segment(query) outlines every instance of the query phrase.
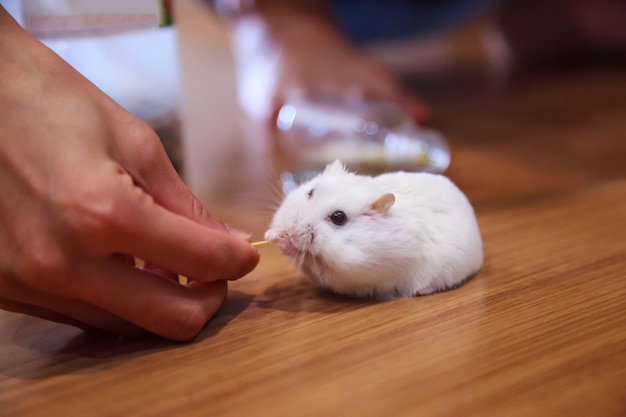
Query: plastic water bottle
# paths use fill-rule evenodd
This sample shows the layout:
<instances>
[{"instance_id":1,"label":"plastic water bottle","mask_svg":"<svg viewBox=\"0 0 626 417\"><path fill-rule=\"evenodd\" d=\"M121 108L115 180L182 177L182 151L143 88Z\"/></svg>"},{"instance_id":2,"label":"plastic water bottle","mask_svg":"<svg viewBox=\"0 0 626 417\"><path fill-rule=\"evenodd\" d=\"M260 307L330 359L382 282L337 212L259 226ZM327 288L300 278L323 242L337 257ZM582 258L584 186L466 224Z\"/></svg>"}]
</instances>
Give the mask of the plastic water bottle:
<instances>
[{"instance_id":1,"label":"plastic water bottle","mask_svg":"<svg viewBox=\"0 0 626 417\"><path fill-rule=\"evenodd\" d=\"M440 132L416 125L405 112L396 106L386 102L343 99L335 97L311 97L304 99L293 100L284 104L280 110L277 119L277 138L279 146L288 154L300 162L304 172L315 173L336 159L340 159L351 169L361 173L375 174L388 171L416 171L441 173L448 167L450 160L450 151L446 140ZM295 177L295 181L307 179Z\"/></svg>"}]
</instances>

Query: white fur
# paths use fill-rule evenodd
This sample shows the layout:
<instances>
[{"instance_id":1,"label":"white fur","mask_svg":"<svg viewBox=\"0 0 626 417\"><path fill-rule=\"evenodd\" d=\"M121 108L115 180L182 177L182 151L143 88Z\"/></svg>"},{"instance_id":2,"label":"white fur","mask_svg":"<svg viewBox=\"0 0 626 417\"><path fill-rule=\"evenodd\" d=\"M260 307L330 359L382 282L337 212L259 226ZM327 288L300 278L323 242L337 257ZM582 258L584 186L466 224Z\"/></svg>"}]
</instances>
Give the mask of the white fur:
<instances>
[{"instance_id":1,"label":"white fur","mask_svg":"<svg viewBox=\"0 0 626 417\"><path fill-rule=\"evenodd\" d=\"M307 275L313 284L349 296L386 299L426 294L455 287L480 270L483 260L482 241L473 209L464 194L446 177L427 173L388 173L376 177L362 176L347 172L340 161L335 161L320 175L292 191L285 199L275 214L265 239L276 242L283 254L289 256L296 267ZM386 214L376 211L372 204L385 193L392 193L396 200ZM342 226L333 225L329 217L336 210L345 211L349 220ZM312 188L313 195L307 195Z\"/></svg>"}]
</instances>

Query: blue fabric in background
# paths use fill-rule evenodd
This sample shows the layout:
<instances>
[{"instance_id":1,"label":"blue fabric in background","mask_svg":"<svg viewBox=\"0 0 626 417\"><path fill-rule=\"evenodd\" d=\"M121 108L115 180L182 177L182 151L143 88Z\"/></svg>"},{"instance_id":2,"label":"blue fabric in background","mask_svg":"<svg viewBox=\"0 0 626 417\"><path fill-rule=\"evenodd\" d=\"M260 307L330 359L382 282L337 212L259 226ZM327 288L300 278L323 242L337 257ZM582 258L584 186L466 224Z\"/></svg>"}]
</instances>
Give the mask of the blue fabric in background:
<instances>
[{"instance_id":1,"label":"blue fabric in background","mask_svg":"<svg viewBox=\"0 0 626 417\"><path fill-rule=\"evenodd\" d=\"M445 28L477 15L498 3L498 0L373 0L335 0L330 2L332 6L338 23L352 40L359 43L414 37Z\"/></svg>"}]
</instances>

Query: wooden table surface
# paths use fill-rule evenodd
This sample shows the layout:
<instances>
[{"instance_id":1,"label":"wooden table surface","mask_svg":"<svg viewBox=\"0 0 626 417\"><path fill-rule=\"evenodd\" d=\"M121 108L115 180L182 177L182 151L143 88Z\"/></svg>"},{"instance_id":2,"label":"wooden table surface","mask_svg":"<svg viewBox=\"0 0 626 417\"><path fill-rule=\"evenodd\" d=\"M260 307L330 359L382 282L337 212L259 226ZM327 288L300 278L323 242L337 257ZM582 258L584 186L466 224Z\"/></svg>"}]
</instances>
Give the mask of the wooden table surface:
<instances>
[{"instance_id":1,"label":"wooden table surface","mask_svg":"<svg viewBox=\"0 0 626 417\"><path fill-rule=\"evenodd\" d=\"M474 203L484 240L486 262L480 274L459 289L435 295L387 302L369 302L349 300L320 293L302 281L274 246L260 247L261 263L250 275L231 285L227 303L194 342L179 345L151 336L132 341L84 333L77 329L0 311L0 416L567 416L626 416L626 73L615 69L595 69L529 77L501 86L447 80L418 85L436 110L438 126L447 134L452 146L452 163L447 173ZM261 237L272 213L256 203L272 193L254 180L267 167L253 168L255 146L233 150L241 162L222 174L228 190L218 187L211 194L194 185L213 213Z\"/></svg>"}]
</instances>

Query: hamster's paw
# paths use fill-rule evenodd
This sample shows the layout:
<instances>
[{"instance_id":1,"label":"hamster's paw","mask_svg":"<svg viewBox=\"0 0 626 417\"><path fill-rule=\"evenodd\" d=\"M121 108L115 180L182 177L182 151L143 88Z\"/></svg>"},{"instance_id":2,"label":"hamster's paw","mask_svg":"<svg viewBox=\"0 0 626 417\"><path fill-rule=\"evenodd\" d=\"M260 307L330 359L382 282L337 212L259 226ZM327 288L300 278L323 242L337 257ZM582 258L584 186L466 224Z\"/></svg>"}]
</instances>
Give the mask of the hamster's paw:
<instances>
[{"instance_id":1,"label":"hamster's paw","mask_svg":"<svg viewBox=\"0 0 626 417\"><path fill-rule=\"evenodd\" d=\"M272 243L277 243L279 249L283 255L288 256L294 256L298 252L296 248L286 232L275 229L269 229L264 236L266 240Z\"/></svg>"},{"instance_id":2,"label":"hamster's paw","mask_svg":"<svg viewBox=\"0 0 626 417\"><path fill-rule=\"evenodd\" d=\"M280 231L275 229L270 229L266 231L264 236L265 240L266 240L272 243L276 243L280 238L283 234L284 233Z\"/></svg>"}]
</instances>

